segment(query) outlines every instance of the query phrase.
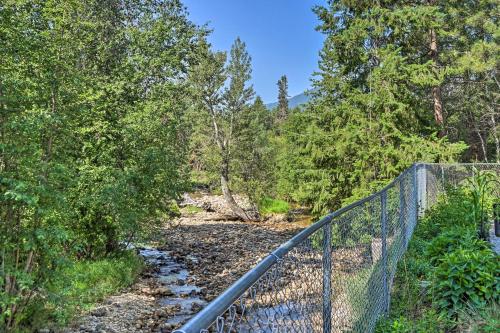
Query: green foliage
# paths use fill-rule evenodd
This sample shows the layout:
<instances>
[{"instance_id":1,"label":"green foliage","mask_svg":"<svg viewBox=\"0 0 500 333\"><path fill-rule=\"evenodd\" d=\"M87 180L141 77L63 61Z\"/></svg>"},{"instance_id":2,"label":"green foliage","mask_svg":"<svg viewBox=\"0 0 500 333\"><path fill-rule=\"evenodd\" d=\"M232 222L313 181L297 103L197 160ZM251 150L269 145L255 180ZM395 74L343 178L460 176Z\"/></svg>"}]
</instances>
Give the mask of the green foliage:
<instances>
[{"instance_id":1,"label":"green foliage","mask_svg":"<svg viewBox=\"0 0 500 333\"><path fill-rule=\"evenodd\" d=\"M494 303L483 309L469 308L469 313L466 313L464 317L461 321L460 326L461 331L475 333L494 333L499 331L500 327L500 318L499 307L498 303Z\"/></svg>"},{"instance_id":2,"label":"green foliage","mask_svg":"<svg viewBox=\"0 0 500 333\"><path fill-rule=\"evenodd\" d=\"M447 312L452 318L456 318L460 311L464 310L467 305L477 308L483 308L488 304L500 301L500 261L491 249L480 250L474 249L459 249L446 253L439 261L438 265L432 274L431 284L433 305L441 311Z\"/></svg>"},{"instance_id":3,"label":"green foliage","mask_svg":"<svg viewBox=\"0 0 500 333\"><path fill-rule=\"evenodd\" d=\"M116 271L105 261L120 250L124 241L149 233L157 223L180 214L173 200L189 187L188 175L212 187L220 182L223 193L230 197L230 187L246 194L255 204L261 202L263 212L283 211L289 207L275 197L307 205L318 216L377 189L415 161L453 161L467 148L460 140L471 144L464 158L499 159L497 107L498 28L495 1L447 1L436 6L418 1L331 1L315 10L322 23L318 29L326 35L309 107L287 111L278 123L250 87L251 59L244 44L238 37L229 53L211 51L206 39L207 31L189 21L187 11L179 0L94 0L72 1L8 0L0 5L0 256L0 330L15 331L36 317L33 306L63 288L72 310L87 307L77 302L79 292L87 303L127 283L117 275L121 268L125 278L134 274L118 261ZM409 254L432 258L432 265L445 265L435 257L440 250L457 252L455 261L464 260L466 248L484 248L467 233L460 246L446 233L428 247L424 244L448 228L476 223L485 238L484 217L490 201L484 197L485 189L494 183L484 173L471 180L471 191L453 193L421 223ZM333 231L333 243L341 247L371 241L361 213L351 224L337 225ZM429 98L431 89L442 87L447 128L434 125ZM421 280L429 264L414 257L407 258L409 272ZM113 281L104 280L93 296L89 290L91 284L71 275L73 271L98 285L96 277L108 272ZM440 52L435 58L429 54L429 31L435 31ZM281 109L285 111L286 77L280 80ZM54 312L61 322L70 317L53 301ZM420 294L420 286L414 283L405 300ZM58 272L75 280L76 285L58 280ZM319 246L322 234L317 233L313 242ZM74 266L63 266L64 261L75 261Z\"/></svg>"},{"instance_id":4,"label":"green foliage","mask_svg":"<svg viewBox=\"0 0 500 333\"><path fill-rule=\"evenodd\" d=\"M492 172L486 172L480 171L475 168L473 170L473 176L467 179L472 199L472 218L478 230L479 236L486 241L489 237L489 231L487 226L485 225L489 216L488 211L491 206L491 202L487 202L493 193L494 188L497 190L500 185L500 181L497 174Z\"/></svg>"},{"instance_id":5,"label":"green foliage","mask_svg":"<svg viewBox=\"0 0 500 333\"><path fill-rule=\"evenodd\" d=\"M181 212L180 209L175 200L171 200L168 204L165 212L166 216L170 218L179 217L181 216Z\"/></svg>"},{"instance_id":6,"label":"green foliage","mask_svg":"<svg viewBox=\"0 0 500 333\"><path fill-rule=\"evenodd\" d=\"M438 204L429 209L423 219L420 220L417 228L414 234L419 238L429 240L436 236L446 229L459 227L460 228L470 227L474 225L471 215L472 207L471 197L469 195L462 187L457 189L451 189L447 191L446 195L441 197Z\"/></svg>"},{"instance_id":7,"label":"green foliage","mask_svg":"<svg viewBox=\"0 0 500 333\"><path fill-rule=\"evenodd\" d=\"M490 246L488 242L478 239L476 231L472 228L462 228L458 227L452 229L446 230L430 241L425 252L425 257L429 260L430 264L435 266L440 263L442 255L460 249L465 249L473 251L489 250Z\"/></svg>"},{"instance_id":8,"label":"green foliage","mask_svg":"<svg viewBox=\"0 0 500 333\"><path fill-rule=\"evenodd\" d=\"M178 0L144 1L132 0L100 1L94 0L57 2L32 0L26 1L3 1L0 10L0 155L0 317L0 330L15 331L27 318L25 311L30 302L36 302L44 293L47 282L52 280L62 260L98 259L111 255L120 249L122 242L149 230L171 210L170 202L187 188L187 150L189 137L186 124L185 111L191 103L188 76L189 68L195 64L200 43L206 33L188 20L186 10Z\"/></svg>"},{"instance_id":9,"label":"green foliage","mask_svg":"<svg viewBox=\"0 0 500 333\"><path fill-rule=\"evenodd\" d=\"M232 166L234 188L239 191L245 193L253 203L258 203L260 199L272 193L275 186L275 179L273 174L274 152L274 148L270 141L272 119L271 115L265 106L261 98L257 97L252 105L241 116L241 121L237 129L239 135L235 139L235 145L234 160Z\"/></svg>"},{"instance_id":10,"label":"green foliage","mask_svg":"<svg viewBox=\"0 0 500 333\"><path fill-rule=\"evenodd\" d=\"M279 214L280 213L287 213L290 209L290 208L289 204L285 201L268 197L264 197L259 203L259 210L263 215L267 215L275 213Z\"/></svg>"},{"instance_id":11,"label":"green foliage","mask_svg":"<svg viewBox=\"0 0 500 333\"><path fill-rule=\"evenodd\" d=\"M408 318L404 316L402 316L393 320L383 320L377 324L376 332L381 333L443 333L448 332L448 327L449 327L447 319L440 315L435 311L431 309L424 312L421 317L414 320Z\"/></svg>"},{"instance_id":12,"label":"green foliage","mask_svg":"<svg viewBox=\"0 0 500 333\"><path fill-rule=\"evenodd\" d=\"M259 96L251 103L254 94L253 87L247 83L251 77L251 59L244 42L237 38L231 48L229 62L224 52L212 52L206 44L204 52L200 57L199 64L191 70L192 89L197 99L192 113L195 125L192 146L192 158L196 175L212 186L219 182L226 199L232 196L232 189L245 193L254 204L266 194L273 185L271 174L272 148L269 144L269 136L272 118ZM234 204L228 202L237 215L245 215L240 209L235 209Z\"/></svg>"},{"instance_id":13,"label":"green foliage","mask_svg":"<svg viewBox=\"0 0 500 333\"><path fill-rule=\"evenodd\" d=\"M392 288L391 293L390 321L403 317L416 321L423 315L422 310L428 306L427 291L427 274L433 269L428 259L424 256L424 252L428 245L428 242L414 235L409 244L409 247L402 260L399 261L397 271Z\"/></svg>"},{"instance_id":14,"label":"green foliage","mask_svg":"<svg viewBox=\"0 0 500 333\"><path fill-rule=\"evenodd\" d=\"M133 283L142 268L142 259L130 251L119 254L115 257L89 261L70 262L58 269L52 280L48 283L44 299L33 304L27 311L31 328L46 325L47 320L52 321L58 325L66 325L80 312L89 310L98 302L107 296L117 292Z\"/></svg>"},{"instance_id":15,"label":"green foliage","mask_svg":"<svg viewBox=\"0 0 500 333\"><path fill-rule=\"evenodd\" d=\"M460 189L448 190L447 195L440 197L438 203L426 212L426 216L419 222L404 257L399 263L392 290L390 318L379 322L378 332L424 332L426 326L430 332L447 332L460 326L473 313L483 312L497 302L500 289L500 262L491 249L489 243L479 239L472 213L473 197L465 183ZM494 320L491 316L483 321L476 318L467 324L471 326L484 325L493 325ZM437 322L435 327L429 326L433 321ZM429 321L425 318L432 313Z\"/></svg>"},{"instance_id":16,"label":"green foliage","mask_svg":"<svg viewBox=\"0 0 500 333\"><path fill-rule=\"evenodd\" d=\"M456 160L466 147L463 143L450 143L446 137L439 137L436 133L439 128L432 125L434 115L429 109L428 97L430 90L440 81L428 56L428 31L442 22L440 13L434 8L425 4L392 1L380 3L341 1L330 1L327 5L314 8L322 24L317 29L325 34L325 41L320 56L319 71L314 80L313 100L303 112L284 125L285 157L280 159L280 176L284 178L281 185L283 192L302 204L311 206L315 215L321 215L362 197L380 188L415 161L443 162Z\"/></svg>"}]
</instances>

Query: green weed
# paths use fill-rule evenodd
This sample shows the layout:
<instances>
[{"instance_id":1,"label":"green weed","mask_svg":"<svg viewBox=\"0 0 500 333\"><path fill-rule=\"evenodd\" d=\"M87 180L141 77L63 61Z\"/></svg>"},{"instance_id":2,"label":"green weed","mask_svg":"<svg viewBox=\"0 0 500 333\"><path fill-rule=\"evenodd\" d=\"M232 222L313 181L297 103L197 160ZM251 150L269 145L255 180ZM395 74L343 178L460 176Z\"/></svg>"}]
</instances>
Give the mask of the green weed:
<instances>
[{"instance_id":1,"label":"green weed","mask_svg":"<svg viewBox=\"0 0 500 333\"><path fill-rule=\"evenodd\" d=\"M288 203L286 201L278 199L274 199L269 197L265 197L260 201L259 205L259 209L261 214L266 215L274 213L278 214L281 213L286 213L289 211L290 207Z\"/></svg>"}]
</instances>

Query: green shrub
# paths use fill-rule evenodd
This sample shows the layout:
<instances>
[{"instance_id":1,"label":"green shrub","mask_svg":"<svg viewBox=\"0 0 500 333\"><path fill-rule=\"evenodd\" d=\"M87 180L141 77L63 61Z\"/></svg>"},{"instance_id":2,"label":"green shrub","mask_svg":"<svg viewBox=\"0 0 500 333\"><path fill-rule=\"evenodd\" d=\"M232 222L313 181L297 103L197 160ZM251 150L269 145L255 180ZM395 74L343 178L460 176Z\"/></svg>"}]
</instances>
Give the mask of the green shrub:
<instances>
[{"instance_id":1,"label":"green shrub","mask_svg":"<svg viewBox=\"0 0 500 333\"><path fill-rule=\"evenodd\" d=\"M66 325L79 312L90 310L96 303L108 296L132 284L142 269L142 259L132 252L128 251L122 253L115 257L92 261L81 261L69 263L57 272L47 286L43 296L35 302L28 310L26 316L29 320L28 326L32 328L47 326L46 322L52 322L56 325Z\"/></svg>"},{"instance_id":2,"label":"green shrub","mask_svg":"<svg viewBox=\"0 0 500 333\"><path fill-rule=\"evenodd\" d=\"M429 271L432 267L429 262L424 256L425 250L428 246L429 242L415 235L409 243L408 249L401 260L398 262L397 273L394 278L391 300L391 315L394 317L404 316L418 312L424 300L424 295L421 281L425 278Z\"/></svg>"},{"instance_id":3,"label":"green shrub","mask_svg":"<svg viewBox=\"0 0 500 333\"><path fill-rule=\"evenodd\" d=\"M464 186L460 188L448 190L418 223L403 259L399 262L391 293L391 311L388 319L381 320L377 332L448 332L452 330L461 330L462 317L469 315L472 310L483 313L484 307L490 307L498 301L500 293L499 278L499 260L491 251L489 243L479 239L477 224L475 217L474 198L470 187ZM481 315L479 321L469 325L467 331L499 331L491 329L499 323L492 315ZM489 208L490 197L488 197L480 209ZM483 203L482 199L476 202Z\"/></svg>"},{"instance_id":4,"label":"green shrub","mask_svg":"<svg viewBox=\"0 0 500 333\"><path fill-rule=\"evenodd\" d=\"M422 282L425 275L431 268L427 260L424 260L423 257L413 257L409 256L401 260L398 266L398 273L395 277L391 292L391 317L406 316L416 316L426 302L426 290Z\"/></svg>"},{"instance_id":5,"label":"green shrub","mask_svg":"<svg viewBox=\"0 0 500 333\"><path fill-rule=\"evenodd\" d=\"M438 203L427 211L425 217L419 220L414 236L429 240L435 237L445 230L460 227L474 226L473 217L470 212L472 211L472 199L468 193L462 189L452 189L447 192L447 195L440 198Z\"/></svg>"},{"instance_id":6,"label":"green shrub","mask_svg":"<svg viewBox=\"0 0 500 333\"><path fill-rule=\"evenodd\" d=\"M440 311L446 313L452 318L457 318L459 312L464 310L468 306L472 306L476 308L482 308L489 303L500 300L500 262L498 257L490 250L464 249L459 248L454 251L444 255L439 264L433 271L431 280L432 300L435 307Z\"/></svg>"},{"instance_id":7,"label":"green shrub","mask_svg":"<svg viewBox=\"0 0 500 333\"><path fill-rule=\"evenodd\" d=\"M465 249L475 250L479 251L489 249L489 243L482 240L478 239L476 231L472 228L457 227L458 228L446 230L441 234L433 239L426 248L425 256L432 265L437 265L444 254L452 252L458 248Z\"/></svg>"},{"instance_id":8,"label":"green shrub","mask_svg":"<svg viewBox=\"0 0 500 333\"><path fill-rule=\"evenodd\" d=\"M170 200L166 205L166 213L169 217L173 218L174 217L179 217L181 216L181 212L179 207L176 201L174 200Z\"/></svg>"},{"instance_id":9,"label":"green shrub","mask_svg":"<svg viewBox=\"0 0 500 333\"><path fill-rule=\"evenodd\" d=\"M275 213L286 213L288 212L290 208L289 204L285 201L268 197L264 197L259 203L259 209L261 213L261 214L265 215Z\"/></svg>"},{"instance_id":10,"label":"green shrub","mask_svg":"<svg viewBox=\"0 0 500 333\"><path fill-rule=\"evenodd\" d=\"M406 266L405 271L412 277L424 277L431 268L432 267L430 263L427 259L424 254L426 250L429 246L429 241L418 237L414 237L411 241L408 248L407 252L404 257Z\"/></svg>"}]
</instances>

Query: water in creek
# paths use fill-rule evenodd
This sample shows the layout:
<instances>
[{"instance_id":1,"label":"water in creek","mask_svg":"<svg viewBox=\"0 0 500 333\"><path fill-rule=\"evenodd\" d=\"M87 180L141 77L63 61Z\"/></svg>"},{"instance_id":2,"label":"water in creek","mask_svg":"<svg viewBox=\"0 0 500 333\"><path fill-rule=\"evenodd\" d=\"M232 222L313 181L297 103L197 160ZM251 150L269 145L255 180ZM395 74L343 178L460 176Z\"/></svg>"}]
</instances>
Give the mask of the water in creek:
<instances>
[{"instance_id":1,"label":"water in creek","mask_svg":"<svg viewBox=\"0 0 500 333\"><path fill-rule=\"evenodd\" d=\"M181 264L177 262L171 257L169 252L151 248L142 248L138 251L147 264L157 268L153 274L162 286L167 288L172 291L172 296L165 296L159 299L159 303L163 306L175 306L179 309L175 315L167 320L167 323L176 326L185 322L204 306L207 304L200 296L201 289L197 286L188 284L187 282L189 275L188 270ZM258 327L262 328L268 326L269 329L263 329L262 332L271 332L272 322L280 322L281 326L290 324L303 326L307 317L303 316L303 310L299 304L293 304L287 303L250 310L246 316L246 320L238 325L241 332L249 332ZM194 257L190 260L196 260Z\"/></svg>"},{"instance_id":2,"label":"water in creek","mask_svg":"<svg viewBox=\"0 0 500 333\"><path fill-rule=\"evenodd\" d=\"M202 307L207 303L199 296L201 289L194 285L187 284L187 280L189 275L188 271L184 266L177 262L171 257L169 252L151 248L143 248L138 251L144 259L146 263L157 268L156 272L153 274L158 280L162 286L167 288L172 291L172 296L165 296L159 299L159 303L164 306L169 305L177 306L179 310L175 315L167 320L167 324L176 325L184 322L191 317Z\"/></svg>"},{"instance_id":3,"label":"water in creek","mask_svg":"<svg viewBox=\"0 0 500 333\"><path fill-rule=\"evenodd\" d=\"M201 289L195 285L187 284L189 273L185 266L174 260L168 251L164 251L153 248L139 248L139 252L147 264L156 268L154 276L162 286L167 288L172 292L172 296L165 296L159 299L160 306L176 306L179 310L175 315L167 320L167 323L176 326L185 322L208 303L200 296ZM260 327L270 325L268 321L275 322L279 322L283 325L290 323L296 325L304 325L306 319L301 311L293 310L301 307L300 303L293 306L282 304L278 304L252 310L251 313L247 313L246 323L241 323L240 330L245 333L247 328L251 331L253 327ZM300 209L296 209L292 214L292 222L302 227L307 227L314 221L307 211ZM195 262L197 258L186 258Z\"/></svg>"}]
</instances>

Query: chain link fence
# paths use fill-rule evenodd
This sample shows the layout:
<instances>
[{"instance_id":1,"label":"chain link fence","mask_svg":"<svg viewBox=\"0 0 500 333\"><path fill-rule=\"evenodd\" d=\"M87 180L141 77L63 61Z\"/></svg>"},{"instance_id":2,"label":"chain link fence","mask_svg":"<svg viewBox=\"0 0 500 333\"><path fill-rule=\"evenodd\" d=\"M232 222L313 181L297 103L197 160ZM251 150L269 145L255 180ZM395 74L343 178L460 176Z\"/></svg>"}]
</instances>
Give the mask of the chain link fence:
<instances>
[{"instance_id":1,"label":"chain link fence","mask_svg":"<svg viewBox=\"0 0 500 333\"><path fill-rule=\"evenodd\" d=\"M467 178L473 175L474 168L500 173L500 164L414 164L383 189L376 193L328 215L304 230L270 254L175 333L233 332L372 332L378 318L389 310L391 286L399 260L405 252L419 217L438 200L439 196L449 187L457 186Z\"/></svg>"}]
</instances>

